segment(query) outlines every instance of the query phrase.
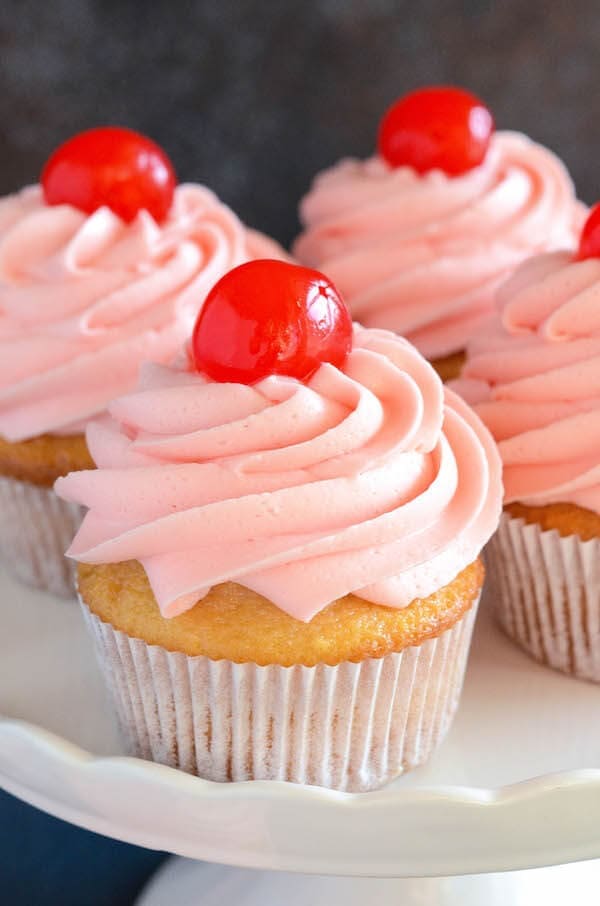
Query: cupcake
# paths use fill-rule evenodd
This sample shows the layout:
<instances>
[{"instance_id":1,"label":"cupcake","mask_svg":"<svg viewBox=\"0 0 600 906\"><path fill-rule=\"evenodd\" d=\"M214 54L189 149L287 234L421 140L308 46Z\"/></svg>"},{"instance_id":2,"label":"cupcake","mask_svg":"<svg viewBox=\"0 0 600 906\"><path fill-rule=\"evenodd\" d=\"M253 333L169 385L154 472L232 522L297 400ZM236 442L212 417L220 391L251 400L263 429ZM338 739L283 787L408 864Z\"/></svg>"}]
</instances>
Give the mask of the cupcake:
<instances>
[{"instance_id":1,"label":"cupcake","mask_svg":"<svg viewBox=\"0 0 600 906\"><path fill-rule=\"evenodd\" d=\"M479 553L498 523L501 501L500 465L493 441L473 412L442 384L434 370L407 341L387 332L354 327L334 286L320 274L282 261L250 262L231 271L209 292L188 349L176 367L144 366L137 391L109 404L112 420L89 425L87 439L97 470L75 472L57 482L56 491L67 502L89 509L68 554L78 560L80 599L130 752L218 781L277 779L355 791L374 789L428 758L447 731L457 706L483 575Z\"/></svg>"},{"instance_id":2,"label":"cupcake","mask_svg":"<svg viewBox=\"0 0 600 906\"><path fill-rule=\"evenodd\" d=\"M300 216L304 230L293 247L299 262L323 269L334 280L345 297L355 318L366 326L386 328L404 335L432 362L444 380L458 376L467 342L492 310L495 290L519 262L534 253L570 247L585 215L565 168L555 155L518 132L495 132L491 114L475 96L454 87L423 88L401 98L386 112L380 127L377 154L364 161L345 159L316 177L312 188L300 204Z\"/></svg>"},{"instance_id":3,"label":"cupcake","mask_svg":"<svg viewBox=\"0 0 600 906\"><path fill-rule=\"evenodd\" d=\"M577 253L559 252L536 257L523 264L499 292L499 313L492 323L470 343L462 380L454 385L476 409L496 439L504 466L505 506L499 530L489 545L489 567L493 578L498 618L506 633L536 660L572 675L600 683L600 206L595 207L586 223Z\"/></svg>"},{"instance_id":4,"label":"cupcake","mask_svg":"<svg viewBox=\"0 0 600 906\"><path fill-rule=\"evenodd\" d=\"M104 411L109 400L134 388L141 360L169 361L187 337L204 296L219 277L232 267L250 258L283 255L273 241L247 230L209 190L197 185L176 185L172 166L162 150L145 138L122 128L95 129L71 139L48 160L40 183L0 201L0 558L24 581L60 594L72 594L72 570L63 555L81 520L81 508L58 499L51 488L56 478L69 472L93 467L84 438L85 425Z\"/></svg>"}]
</instances>

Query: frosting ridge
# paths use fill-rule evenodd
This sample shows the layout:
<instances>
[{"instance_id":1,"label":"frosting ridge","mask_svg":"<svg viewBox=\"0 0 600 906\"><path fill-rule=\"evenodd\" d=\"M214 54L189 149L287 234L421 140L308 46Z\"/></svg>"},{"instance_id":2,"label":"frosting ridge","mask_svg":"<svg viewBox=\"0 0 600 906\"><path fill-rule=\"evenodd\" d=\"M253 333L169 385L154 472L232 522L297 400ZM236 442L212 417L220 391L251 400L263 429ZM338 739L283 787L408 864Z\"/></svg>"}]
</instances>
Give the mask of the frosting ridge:
<instances>
[{"instance_id":1,"label":"frosting ridge","mask_svg":"<svg viewBox=\"0 0 600 906\"><path fill-rule=\"evenodd\" d=\"M232 267L254 257L284 257L283 250L265 236L245 229L235 215L206 188L190 184L178 186L168 219L159 226L145 210L129 225L104 207L89 216L68 205L46 206L39 186L33 186L0 201L0 434L14 442L45 433L75 433L82 430L87 420L105 410L108 401L134 387L140 361L169 361L189 335L201 302L216 280Z\"/></svg>"},{"instance_id":2,"label":"frosting ridge","mask_svg":"<svg viewBox=\"0 0 600 906\"><path fill-rule=\"evenodd\" d=\"M427 358L439 358L464 348L466 340L492 310L495 289L516 265L533 253L573 246L585 214L585 207L576 200L573 185L564 166L553 153L516 132L496 132L484 163L459 177L449 177L437 170L421 176L407 166L393 169L378 156L362 161L347 159L318 175L299 209L304 229L292 249L299 261L319 268L331 277L350 306L354 317L366 326L389 328L409 338Z\"/></svg>"},{"instance_id":3,"label":"frosting ridge","mask_svg":"<svg viewBox=\"0 0 600 906\"><path fill-rule=\"evenodd\" d=\"M68 554L90 564L136 559L143 563L163 615L169 618L189 608L214 585L233 580L267 597L292 616L305 621L334 600L351 592L371 601L399 608L442 587L474 560L498 523L501 497L500 465L493 441L479 420L455 394L444 389L436 373L408 342L389 333L356 327L354 347L343 369L324 364L306 385L292 378L271 376L252 386L213 383L201 374L153 365L143 368L139 389L108 407L114 419L90 424L87 442L99 469L71 474L56 483L57 494L90 508Z\"/></svg>"},{"instance_id":4,"label":"frosting ridge","mask_svg":"<svg viewBox=\"0 0 600 906\"><path fill-rule=\"evenodd\" d=\"M600 259L577 261L569 253L555 253L538 256L523 264L502 288L498 297L499 312L469 345L467 361L460 380L452 385L471 403L496 438L504 465L506 502L520 501L529 505L569 502L600 513Z\"/></svg>"}]
</instances>

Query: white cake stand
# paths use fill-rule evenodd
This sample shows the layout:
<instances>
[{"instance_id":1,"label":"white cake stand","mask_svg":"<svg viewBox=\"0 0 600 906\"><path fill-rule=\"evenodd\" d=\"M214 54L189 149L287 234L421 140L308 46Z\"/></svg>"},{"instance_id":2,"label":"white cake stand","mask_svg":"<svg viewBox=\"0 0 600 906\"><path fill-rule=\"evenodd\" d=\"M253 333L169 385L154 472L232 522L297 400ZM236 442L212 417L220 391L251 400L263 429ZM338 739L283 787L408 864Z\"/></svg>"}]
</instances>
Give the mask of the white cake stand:
<instances>
[{"instance_id":1,"label":"white cake stand","mask_svg":"<svg viewBox=\"0 0 600 906\"><path fill-rule=\"evenodd\" d=\"M507 875L492 874L600 858L600 687L566 678L534 664L501 636L484 609L477 629L461 708L448 738L432 761L379 792L355 795L278 783L214 784L159 765L123 757L103 687L77 605L24 589L0 572L3 625L0 640L0 786L24 800L77 825L122 840L198 860L240 867L235 869L180 860L168 864L143 895L139 905L208 906L218 902L243 906L346 904L378 902L379 906L522 905L587 902L578 890L598 890L595 863ZM315 878L272 872L303 872Z\"/></svg>"}]
</instances>

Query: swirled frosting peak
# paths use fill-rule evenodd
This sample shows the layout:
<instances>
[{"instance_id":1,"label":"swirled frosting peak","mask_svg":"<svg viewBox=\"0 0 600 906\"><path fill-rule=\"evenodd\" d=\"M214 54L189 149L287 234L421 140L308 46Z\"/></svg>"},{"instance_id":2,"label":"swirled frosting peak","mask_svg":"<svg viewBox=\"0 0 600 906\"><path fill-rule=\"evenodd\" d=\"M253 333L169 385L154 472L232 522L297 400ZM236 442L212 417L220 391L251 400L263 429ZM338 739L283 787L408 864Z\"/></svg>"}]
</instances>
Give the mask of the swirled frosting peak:
<instances>
[{"instance_id":1,"label":"swirled frosting peak","mask_svg":"<svg viewBox=\"0 0 600 906\"><path fill-rule=\"evenodd\" d=\"M37 185L0 201L0 435L14 442L45 433L73 433L82 429L86 421L104 411L109 400L134 387L141 360L168 362L189 335L200 305L209 289L228 269L253 257L284 257L283 251L272 241L243 227L235 215L207 189L186 184L177 188L169 216L160 226L144 210L128 225L105 207L88 216L69 205L47 206Z\"/></svg>"},{"instance_id":2,"label":"swirled frosting peak","mask_svg":"<svg viewBox=\"0 0 600 906\"><path fill-rule=\"evenodd\" d=\"M356 328L353 348L342 370L325 363L307 383L273 375L252 386L211 382L203 375L154 365L144 369L138 391L110 404L113 420L89 426L87 440L98 470L73 473L56 483L57 494L90 508L68 554L89 564L138 559L143 563L163 615L169 618L191 607L216 584L233 580L265 596L293 617L306 621L332 601L352 591L367 600L400 608L448 583L475 558L496 527L501 503L500 463L491 437L471 410L453 392L444 389L435 372L407 341L386 332Z\"/></svg>"},{"instance_id":3,"label":"swirled frosting peak","mask_svg":"<svg viewBox=\"0 0 600 906\"><path fill-rule=\"evenodd\" d=\"M462 378L453 385L472 404L497 440L503 463L507 502L520 501L530 505L569 502L600 513L600 259L576 260L568 252L540 255L523 264L499 292L499 313L470 344Z\"/></svg>"},{"instance_id":4,"label":"swirled frosting peak","mask_svg":"<svg viewBox=\"0 0 600 906\"><path fill-rule=\"evenodd\" d=\"M522 135L505 131L494 134L484 162L461 176L451 177L436 169L422 176L409 167L391 168L380 156L363 161L346 159L318 176L301 204L300 215L305 229L294 245L296 258L327 273L342 292L355 318L368 327L385 327L406 336L431 360L464 349L465 343L493 308L494 293L501 281L525 258L537 252L573 247L586 210L576 200L573 185L565 168L554 154Z\"/></svg>"}]
</instances>

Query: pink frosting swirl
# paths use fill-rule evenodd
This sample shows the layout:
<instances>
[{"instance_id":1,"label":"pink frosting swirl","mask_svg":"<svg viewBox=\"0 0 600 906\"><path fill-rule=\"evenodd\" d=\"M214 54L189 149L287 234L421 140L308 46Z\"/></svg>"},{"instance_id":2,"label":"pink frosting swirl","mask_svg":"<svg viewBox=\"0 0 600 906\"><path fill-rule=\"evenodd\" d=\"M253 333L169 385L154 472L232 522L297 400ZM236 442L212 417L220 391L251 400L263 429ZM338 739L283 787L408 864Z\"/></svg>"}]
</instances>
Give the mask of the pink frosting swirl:
<instances>
[{"instance_id":1,"label":"pink frosting swirl","mask_svg":"<svg viewBox=\"0 0 600 906\"><path fill-rule=\"evenodd\" d=\"M37 185L0 201L0 434L14 442L45 433L72 433L82 430L87 420L105 410L108 401L134 387L140 362L146 360L166 362L171 359L189 335L198 309L211 286L230 268L254 257L283 257L283 250L265 236L246 230L234 214L208 190L197 185L178 186L168 219L160 227L145 210L130 224L126 224L105 207L88 216L68 205L47 206Z\"/></svg>"},{"instance_id":2,"label":"pink frosting swirl","mask_svg":"<svg viewBox=\"0 0 600 906\"><path fill-rule=\"evenodd\" d=\"M101 563L138 559L144 566L164 617L171 617L189 608L219 582L235 581L265 596L293 617L306 621L332 601L352 591L370 601L401 607L444 586L473 561L497 525L501 503L500 463L491 437L471 410L453 392L444 389L436 373L407 341L386 332L355 328L355 344L343 371L325 363L306 385L292 378L272 376L252 386L212 382L198 374L152 366L144 370L139 391L110 404L113 421L90 426L87 439L98 470L70 474L56 483L57 494L90 508L68 554L84 562Z\"/></svg>"},{"instance_id":3,"label":"pink frosting swirl","mask_svg":"<svg viewBox=\"0 0 600 906\"><path fill-rule=\"evenodd\" d=\"M299 210L305 229L294 245L294 253L301 262L320 268L332 278L349 304L354 317L367 326L391 328L410 339L430 360L465 348L465 342L492 309L494 293L498 285L518 263L535 252L572 247L586 211L576 200L573 185L564 166L552 152L517 133L496 132L484 164L455 179L435 170L422 177L409 167L393 169L378 156L365 161L344 160L318 176Z\"/></svg>"},{"instance_id":4,"label":"pink frosting swirl","mask_svg":"<svg viewBox=\"0 0 600 906\"><path fill-rule=\"evenodd\" d=\"M470 344L462 379L453 386L470 401L497 440L504 467L506 502L520 501L533 506L566 501L600 513L600 260L575 261L569 253L554 253L535 257L521 266L498 294L500 312Z\"/></svg>"}]
</instances>

